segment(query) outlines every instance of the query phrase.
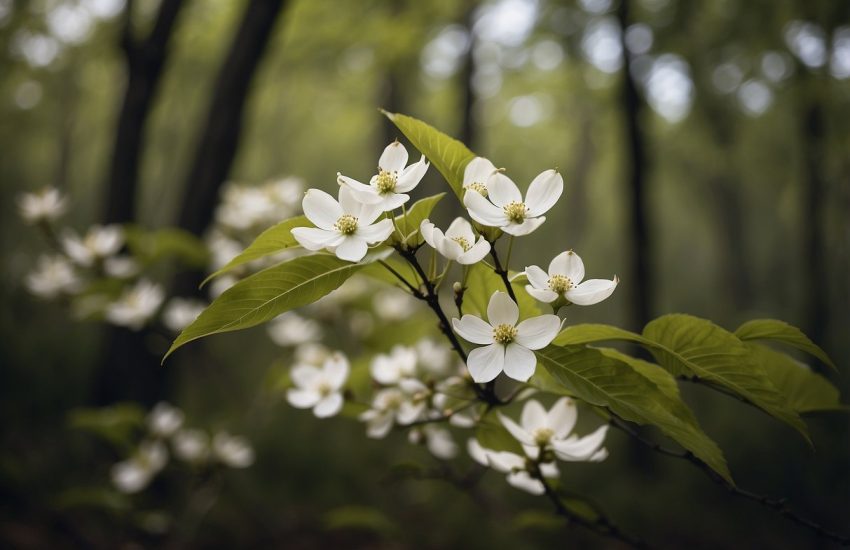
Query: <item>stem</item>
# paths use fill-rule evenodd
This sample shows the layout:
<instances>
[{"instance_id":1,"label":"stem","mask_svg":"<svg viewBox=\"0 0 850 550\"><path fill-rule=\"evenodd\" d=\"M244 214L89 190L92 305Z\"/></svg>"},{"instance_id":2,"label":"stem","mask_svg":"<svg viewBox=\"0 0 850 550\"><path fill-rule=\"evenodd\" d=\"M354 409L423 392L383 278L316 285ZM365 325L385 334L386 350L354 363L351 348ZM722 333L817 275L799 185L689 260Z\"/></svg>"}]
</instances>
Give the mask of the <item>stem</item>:
<instances>
[{"instance_id":1,"label":"stem","mask_svg":"<svg viewBox=\"0 0 850 550\"><path fill-rule=\"evenodd\" d=\"M507 270L509 269L513 246L514 241L514 237L512 234L509 238L508 243L508 249L505 262L505 269Z\"/></svg>"},{"instance_id":2,"label":"stem","mask_svg":"<svg viewBox=\"0 0 850 550\"><path fill-rule=\"evenodd\" d=\"M421 292L408 281L404 277L388 264L383 260L379 260L379 263L404 284L414 295L414 296L421 295Z\"/></svg>"},{"instance_id":3,"label":"stem","mask_svg":"<svg viewBox=\"0 0 850 550\"><path fill-rule=\"evenodd\" d=\"M514 302L518 303L516 295L508 277L508 272L502 265L499 258L494 241L490 243L491 245L490 254L494 262L494 272L501 277L506 288L508 294Z\"/></svg>"}]
</instances>

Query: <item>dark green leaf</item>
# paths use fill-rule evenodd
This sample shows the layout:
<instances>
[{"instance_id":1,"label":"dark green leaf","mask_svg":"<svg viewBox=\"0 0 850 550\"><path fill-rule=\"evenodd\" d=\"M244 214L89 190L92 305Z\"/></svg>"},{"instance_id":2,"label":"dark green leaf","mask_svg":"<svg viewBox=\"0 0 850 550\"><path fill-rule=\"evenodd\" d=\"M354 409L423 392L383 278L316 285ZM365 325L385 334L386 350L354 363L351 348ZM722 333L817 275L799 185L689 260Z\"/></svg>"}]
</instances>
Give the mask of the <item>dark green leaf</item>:
<instances>
[{"instance_id":1,"label":"dark green leaf","mask_svg":"<svg viewBox=\"0 0 850 550\"><path fill-rule=\"evenodd\" d=\"M822 362L837 371L837 367L827 354L817 345L813 342L798 328L779 320L769 319L759 319L746 322L735 331L735 335L743 341L752 340L769 340L784 343L813 356Z\"/></svg>"},{"instance_id":2,"label":"dark green leaf","mask_svg":"<svg viewBox=\"0 0 850 550\"><path fill-rule=\"evenodd\" d=\"M486 319L487 306L492 295L497 291L506 292L506 287L501 277L483 263L480 262L469 267L469 272L467 278L467 289L464 295L463 308L463 313L473 314ZM521 319L542 314L538 302L527 293L521 285L513 283L511 285L517 297Z\"/></svg>"}]
</instances>

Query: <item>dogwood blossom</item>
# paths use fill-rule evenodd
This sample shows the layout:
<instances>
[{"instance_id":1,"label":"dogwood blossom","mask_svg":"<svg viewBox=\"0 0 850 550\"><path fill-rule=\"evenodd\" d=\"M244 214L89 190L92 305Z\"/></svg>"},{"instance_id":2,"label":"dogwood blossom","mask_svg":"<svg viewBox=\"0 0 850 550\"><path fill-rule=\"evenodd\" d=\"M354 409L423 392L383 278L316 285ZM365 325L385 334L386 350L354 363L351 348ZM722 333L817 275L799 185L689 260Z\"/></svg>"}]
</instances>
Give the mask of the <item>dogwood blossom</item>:
<instances>
[{"instance_id":1,"label":"dogwood blossom","mask_svg":"<svg viewBox=\"0 0 850 550\"><path fill-rule=\"evenodd\" d=\"M67 209L67 201L57 188L48 187L37 192L21 194L18 198L18 202L19 212L24 221L32 224L45 221L48 222L54 221L60 217Z\"/></svg>"},{"instance_id":2,"label":"dogwood blossom","mask_svg":"<svg viewBox=\"0 0 850 550\"><path fill-rule=\"evenodd\" d=\"M164 298L164 292L161 286L146 280L140 280L136 285L124 291L118 300L107 305L104 312L106 320L116 325L128 327L133 330L138 330L154 315L159 308Z\"/></svg>"},{"instance_id":3,"label":"dogwood blossom","mask_svg":"<svg viewBox=\"0 0 850 550\"><path fill-rule=\"evenodd\" d=\"M537 266L530 266L525 268L525 273L530 284L525 287L527 292L537 300L548 303L555 302L559 297L563 297L566 301L579 305L590 305L598 303L610 296L620 280L615 276L612 280L598 279L592 279L582 282L585 274L585 268L580 256L571 250L558 255L550 262L547 273Z\"/></svg>"},{"instance_id":4,"label":"dogwood blossom","mask_svg":"<svg viewBox=\"0 0 850 550\"><path fill-rule=\"evenodd\" d=\"M315 320L306 318L292 311L288 311L280 315L270 322L267 329L270 337L273 342L278 345L284 347L294 346L312 341L318 340L322 335L321 326Z\"/></svg>"},{"instance_id":5,"label":"dogwood blossom","mask_svg":"<svg viewBox=\"0 0 850 550\"><path fill-rule=\"evenodd\" d=\"M291 372L291 379L296 387L287 391L287 399L292 406L303 409L312 408L314 415L320 418L335 416L342 408L344 401L341 391L348 377L350 368L347 358L339 352L326 359L321 367L305 364L295 366Z\"/></svg>"},{"instance_id":6,"label":"dogwood blossom","mask_svg":"<svg viewBox=\"0 0 850 550\"><path fill-rule=\"evenodd\" d=\"M497 173L497 169L492 162L485 158L481 157L476 157L465 166L463 182L462 185L465 190L473 190L485 197L488 195L487 186L487 182L492 175Z\"/></svg>"},{"instance_id":7,"label":"dogwood blossom","mask_svg":"<svg viewBox=\"0 0 850 550\"><path fill-rule=\"evenodd\" d=\"M380 205L360 203L348 187L341 187L338 201L327 193L316 189L308 190L302 202L302 207L307 218L318 227L312 228L301 227L292 229L292 235L305 248L312 251L324 249L334 253L339 258L347 261L358 262L366 255L369 244L379 243L387 239L394 230L392 221L387 218L373 224L382 211Z\"/></svg>"},{"instance_id":8,"label":"dogwood blossom","mask_svg":"<svg viewBox=\"0 0 850 550\"><path fill-rule=\"evenodd\" d=\"M30 292L39 297L49 299L54 298L64 293L73 293L80 289L81 280L75 272L72 264L63 256L52 256L44 255L39 257L36 269L26 276L25 283Z\"/></svg>"},{"instance_id":9,"label":"dogwood blossom","mask_svg":"<svg viewBox=\"0 0 850 550\"><path fill-rule=\"evenodd\" d=\"M534 373L537 361L533 351L547 346L556 336L560 328L560 321L557 316L549 314L527 319L517 324L519 317L519 307L506 293L497 291L490 298L487 310L488 322L468 313L460 319L452 319L455 332L471 343L484 345L471 351L467 362L470 374L476 383L493 381L503 370L508 377L525 383Z\"/></svg>"},{"instance_id":10,"label":"dogwood blossom","mask_svg":"<svg viewBox=\"0 0 850 550\"><path fill-rule=\"evenodd\" d=\"M537 400L530 400L525 403L519 424L503 414L498 413L499 419L504 426L522 445L527 455L536 459L542 451L549 450L553 451L556 457L564 461L601 461L607 457L607 450L602 447L608 428L607 424L602 426L587 436L581 437L571 433L576 424L577 416L576 406L572 399L565 397L558 400L548 412Z\"/></svg>"},{"instance_id":11,"label":"dogwood blossom","mask_svg":"<svg viewBox=\"0 0 850 550\"><path fill-rule=\"evenodd\" d=\"M411 443L416 444L424 443L429 452L437 458L444 460L453 459L458 453L457 445L453 439L449 430L432 424L427 424L419 428L414 428L409 431L408 435L408 439Z\"/></svg>"},{"instance_id":12,"label":"dogwood blossom","mask_svg":"<svg viewBox=\"0 0 850 550\"><path fill-rule=\"evenodd\" d=\"M177 332L183 330L195 320L205 308L206 304L198 300L177 297L172 299L166 304L163 314L163 322L168 329Z\"/></svg>"},{"instance_id":13,"label":"dogwood blossom","mask_svg":"<svg viewBox=\"0 0 850 550\"><path fill-rule=\"evenodd\" d=\"M360 415L359 420L367 422L367 436L376 439L381 439L387 435L395 423L402 425L407 425L420 419L426 407L426 400L430 393L428 389L420 380L408 378L401 381L398 386L389 387L377 392L373 398L371 408Z\"/></svg>"},{"instance_id":14,"label":"dogwood blossom","mask_svg":"<svg viewBox=\"0 0 850 550\"><path fill-rule=\"evenodd\" d=\"M199 463L204 461L208 458L210 451L210 444L209 437L205 432L195 429L183 429L174 434L171 441L175 456L181 460L191 463Z\"/></svg>"},{"instance_id":15,"label":"dogwood blossom","mask_svg":"<svg viewBox=\"0 0 850 550\"><path fill-rule=\"evenodd\" d=\"M424 176L429 166L423 154L419 161L406 167L408 159L408 152L402 144L396 141L386 147L379 159L379 173L372 177L368 185L338 173L338 184L352 190L357 200L365 204L376 205L383 211L390 211L399 207L411 198L407 193L415 188Z\"/></svg>"},{"instance_id":16,"label":"dogwood blossom","mask_svg":"<svg viewBox=\"0 0 850 550\"><path fill-rule=\"evenodd\" d=\"M425 241L447 259L466 265L475 264L484 258L490 251L490 244L482 235L476 240L471 224L465 219L458 216L444 233L427 219L423 220L420 225L420 232Z\"/></svg>"},{"instance_id":17,"label":"dogwood blossom","mask_svg":"<svg viewBox=\"0 0 850 550\"><path fill-rule=\"evenodd\" d=\"M392 348L388 354L379 354L374 357L370 365L370 372L373 379L377 382L384 385L394 385L399 383L402 379L412 377L416 374L417 356L415 350L405 346L397 345Z\"/></svg>"},{"instance_id":18,"label":"dogwood blossom","mask_svg":"<svg viewBox=\"0 0 850 550\"><path fill-rule=\"evenodd\" d=\"M122 228L117 225L109 225L105 226L93 225L82 238L70 231L64 233L61 240L65 253L77 264L86 267L92 266L97 261L113 255L120 249L124 242L124 234Z\"/></svg>"},{"instance_id":19,"label":"dogwood blossom","mask_svg":"<svg viewBox=\"0 0 850 550\"><path fill-rule=\"evenodd\" d=\"M502 172L497 172L489 177L486 183L487 191L487 199L479 193L465 193L463 201L471 217L483 225L500 228L506 233L517 237L531 233L545 221L544 213L551 209L560 197L563 190L563 178L554 170L547 170L536 176L529 186L525 200L516 184Z\"/></svg>"},{"instance_id":20,"label":"dogwood blossom","mask_svg":"<svg viewBox=\"0 0 850 550\"><path fill-rule=\"evenodd\" d=\"M163 469L168 460L168 453L164 444L159 441L146 441L141 443L135 454L130 458L114 465L111 471L112 484L121 492L130 494L135 493L145 488L157 473Z\"/></svg>"},{"instance_id":21,"label":"dogwood blossom","mask_svg":"<svg viewBox=\"0 0 850 550\"><path fill-rule=\"evenodd\" d=\"M228 432L218 432L213 438L212 447L213 453L217 459L227 466L234 468L245 468L253 464L255 456L253 449L246 439L242 437L229 434Z\"/></svg>"},{"instance_id":22,"label":"dogwood blossom","mask_svg":"<svg viewBox=\"0 0 850 550\"><path fill-rule=\"evenodd\" d=\"M184 422L184 415L181 410L165 402L160 402L154 406L148 415L147 420L149 431L155 436L164 438L169 437L178 431Z\"/></svg>"},{"instance_id":23,"label":"dogwood blossom","mask_svg":"<svg viewBox=\"0 0 850 550\"><path fill-rule=\"evenodd\" d=\"M496 451L482 447L476 439L472 438L467 441L467 450L471 457L478 463L506 474L508 483L517 488L535 495L541 495L546 491L542 482L531 475L529 471L529 457L522 456L508 451ZM558 468L554 462L537 463L537 467L544 478L557 478L559 474Z\"/></svg>"}]
</instances>

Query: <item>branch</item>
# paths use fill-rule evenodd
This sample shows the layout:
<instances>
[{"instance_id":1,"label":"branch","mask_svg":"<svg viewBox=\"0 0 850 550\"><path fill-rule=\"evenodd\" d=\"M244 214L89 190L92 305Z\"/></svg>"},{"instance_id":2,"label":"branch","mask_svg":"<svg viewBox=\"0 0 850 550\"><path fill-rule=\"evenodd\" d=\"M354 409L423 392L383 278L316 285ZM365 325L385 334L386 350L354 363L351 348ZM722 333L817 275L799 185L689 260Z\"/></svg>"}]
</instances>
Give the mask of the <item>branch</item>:
<instances>
[{"instance_id":1,"label":"branch","mask_svg":"<svg viewBox=\"0 0 850 550\"><path fill-rule=\"evenodd\" d=\"M734 495L754 501L767 508L774 510L782 516L813 531L819 536L840 544L844 546L850 546L850 537L826 529L817 523L797 514L788 507L787 499L783 498L776 499L739 488L724 479L711 469L708 465L688 451L678 451L666 448L657 443L642 436L636 431L613 415L610 424L626 433L643 445L660 454L687 461L698 467L713 481Z\"/></svg>"},{"instance_id":2,"label":"branch","mask_svg":"<svg viewBox=\"0 0 850 550\"><path fill-rule=\"evenodd\" d=\"M496 250L495 241L489 243L491 244L490 254L493 259L495 268L494 271L501 277L506 288L506 291L514 302L518 303L518 301L508 276L508 272L505 267L502 266L498 254Z\"/></svg>"}]
</instances>

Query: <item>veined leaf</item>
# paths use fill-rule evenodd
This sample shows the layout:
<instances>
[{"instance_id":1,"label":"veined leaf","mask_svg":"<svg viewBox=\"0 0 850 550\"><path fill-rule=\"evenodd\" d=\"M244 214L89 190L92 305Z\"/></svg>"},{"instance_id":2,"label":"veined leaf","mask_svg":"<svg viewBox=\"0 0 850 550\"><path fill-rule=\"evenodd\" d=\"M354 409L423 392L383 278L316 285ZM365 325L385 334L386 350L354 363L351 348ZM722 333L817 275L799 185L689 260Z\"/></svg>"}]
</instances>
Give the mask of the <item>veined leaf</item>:
<instances>
[{"instance_id":1,"label":"veined leaf","mask_svg":"<svg viewBox=\"0 0 850 550\"><path fill-rule=\"evenodd\" d=\"M292 235L291 230L297 227L311 227L312 223L302 215L281 222L265 230L242 252L228 262L225 266L208 276L200 285L203 286L212 279L235 268L258 259L277 253L285 249L294 247L299 244Z\"/></svg>"},{"instance_id":2,"label":"veined leaf","mask_svg":"<svg viewBox=\"0 0 850 550\"><path fill-rule=\"evenodd\" d=\"M403 241L413 246L420 244L423 240L419 232L421 222L429 217L436 204L445 196L444 192L439 194L424 198L416 202L407 211L406 215L400 215L395 217L395 225L403 233L405 237ZM393 241L398 242L398 237L396 233L393 233Z\"/></svg>"},{"instance_id":3,"label":"veined leaf","mask_svg":"<svg viewBox=\"0 0 850 550\"><path fill-rule=\"evenodd\" d=\"M561 331L552 343L559 346L586 344L604 341L621 340L649 345L653 344L640 335L617 327L603 324L580 324L567 327Z\"/></svg>"},{"instance_id":4,"label":"veined leaf","mask_svg":"<svg viewBox=\"0 0 850 550\"><path fill-rule=\"evenodd\" d=\"M808 338L799 328L779 320L769 319L759 319L744 323L735 331L735 335L743 341L752 340L769 340L783 343L813 356L836 371L838 370L831 358L817 345Z\"/></svg>"},{"instance_id":5,"label":"veined leaf","mask_svg":"<svg viewBox=\"0 0 850 550\"><path fill-rule=\"evenodd\" d=\"M183 330L175 340L163 359L188 342L213 334L238 330L251 327L267 321L286 311L314 302L339 287L353 274L364 267L366 263L351 263L327 254L317 254L295 258L271 267L245 278L227 290L209 305L193 323Z\"/></svg>"},{"instance_id":6,"label":"veined leaf","mask_svg":"<svg viewBox=\"0 0 850 550\"><path fill-rule=\"evenodd\" d=\"M728 481L733 482L721 450L702 430L696 422L690 409L679 399L662 390L646 377L633 369L620 353L613 350L602 350L577 346L567 347L551 346L536 352L541 364L553 377L577 397L593 405L606 408L625 420L643 425L649 424L656 426L669 437L690 451Z\"/></svg>"},{"instance_id":7,"label":"veined leaf","mask_svg":"<svg viewBox=\"0 0 850 550\"><path fill-rule=\"evenodd\" d=\"M480 262L469 267L469 272L467 278L467 289L464 295L463 306L463 312L473 314L486 319L487 306L493 293L497 291L506 292L506 287L501 277L483 263ZM521 285L512 283L511 285L517 297L521 319L542 314L538 302L525 292Z\"/></svg>"},{"instance_id":8,"label":"veined leaf","mask_svg":"<svg viewBox=\"0 0 850 550\"><path fill-rule=\"evenodd\" d=\"M463 178L465 166L476 156L463 143L437 130L431 126L415 118L401 114L382 111L383 114L389 118L410 141L437 169L441 173L457 196L461 201L463 196Z\"/></svg>"},{"instance_id":9,"label":"veined leaf","mask_svg":"<svg viewBox=\"0 0 850 550\"><path fill-rule=\"evenodd\" d=\"M770 379L783 395L788 405L794 410L800 413L823 411L845 410L848 408L841 404L839 390L825 378L814 372L806 365L799 362L789 356L754 342L745 343L752 355L766 371Z\"/></svg>"}]
</instances>

